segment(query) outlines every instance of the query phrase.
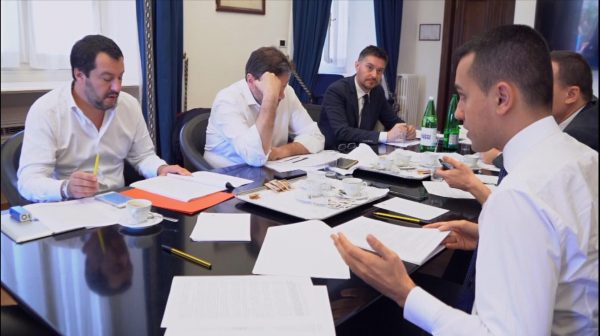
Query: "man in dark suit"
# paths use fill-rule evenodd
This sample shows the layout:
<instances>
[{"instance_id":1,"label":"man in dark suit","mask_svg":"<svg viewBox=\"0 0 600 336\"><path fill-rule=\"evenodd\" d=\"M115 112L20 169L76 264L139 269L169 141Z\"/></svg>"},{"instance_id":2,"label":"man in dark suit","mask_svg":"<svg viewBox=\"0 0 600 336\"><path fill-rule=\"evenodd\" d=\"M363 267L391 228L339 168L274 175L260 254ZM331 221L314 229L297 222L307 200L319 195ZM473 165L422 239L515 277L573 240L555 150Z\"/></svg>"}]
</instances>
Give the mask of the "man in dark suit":
<instances>
[{"instance_id":1,"label":"man in dark suit","mask_svg":"<svg viewBox=\"0 0 600 336\"><path fill-rule=\"evenodd\" d=\"M580 54L570 51L551 51L551 57L554 81L553 90L553 105L552 112L555 119L561 129L579 141L598 151L598 111L597 100L593 95L592 82L593 84L591 68L584 58Z\"/></svg>"},{"instance_id":2,"label":"man in dark suit","mask_svg":"<svg viewBox=\"0 0 600 336\"><path fill-rule=\"evenodd\" d=\"M384 91L380 84L387 61L387 55L383 49L373 46L369 46L362 50L355 64L356 72L355 76L347 77L334 82L326 91L318 124L321 131L325 136L325 149L337 149L339 144L346 143L361 143L374 144L398 141L404 138L411 139L415 137L415 127L404 123L393 111L386 99ZM386 132L374 131L377 121L382 123Z\"/></svg>"}]
</instances>

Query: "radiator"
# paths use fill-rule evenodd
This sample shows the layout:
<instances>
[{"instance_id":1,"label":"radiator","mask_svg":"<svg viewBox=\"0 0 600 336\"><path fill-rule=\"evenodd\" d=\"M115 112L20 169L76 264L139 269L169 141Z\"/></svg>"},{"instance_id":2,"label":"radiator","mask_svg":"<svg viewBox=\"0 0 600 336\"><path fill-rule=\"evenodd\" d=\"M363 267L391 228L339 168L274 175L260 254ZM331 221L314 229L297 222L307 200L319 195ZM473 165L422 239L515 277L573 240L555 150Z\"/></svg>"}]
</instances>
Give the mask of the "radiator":
<instances>
[{"instance_id":1,"label":"radiator","mask_svg":"<svg viewBox=\"0 0 600 336\"><path fill-rule=\"evenodd\" d=\"M399 74L397 77L396 89L397 95L396 100L399 106L399 115L406 123L414 125L420 125L418 106L419 98L419 77L415 74Z\"/></svg>"}]
</instances>

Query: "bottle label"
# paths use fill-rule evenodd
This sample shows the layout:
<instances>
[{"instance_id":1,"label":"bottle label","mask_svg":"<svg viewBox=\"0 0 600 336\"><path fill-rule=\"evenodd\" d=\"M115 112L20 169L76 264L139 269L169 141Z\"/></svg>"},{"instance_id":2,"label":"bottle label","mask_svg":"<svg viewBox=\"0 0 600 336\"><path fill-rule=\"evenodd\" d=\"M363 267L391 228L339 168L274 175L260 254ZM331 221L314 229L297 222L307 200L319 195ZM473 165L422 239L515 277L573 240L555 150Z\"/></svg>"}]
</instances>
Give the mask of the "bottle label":
<instances>
[{"instance_id":1,"label":"bottle label","mask_svg":"<svg viewBox=\"0 0 600 336\"><path fill-rule=\"evenodd\" d=\"M457 134L450 134L449 136L448 143L450 146L455 145L457 145L459 140L459 135Z\"/></svg>"},{"instance_id":2,"label":"bottle label","mask_svg":"<svg viewBox=\"0 0 600 336\"><path fill-rule=\"evenodd\" d=\"M421 139L420 144L423 146L436 146L437 144L437 129L435 128L421 128Z\"/></svg>"}]
</instances>

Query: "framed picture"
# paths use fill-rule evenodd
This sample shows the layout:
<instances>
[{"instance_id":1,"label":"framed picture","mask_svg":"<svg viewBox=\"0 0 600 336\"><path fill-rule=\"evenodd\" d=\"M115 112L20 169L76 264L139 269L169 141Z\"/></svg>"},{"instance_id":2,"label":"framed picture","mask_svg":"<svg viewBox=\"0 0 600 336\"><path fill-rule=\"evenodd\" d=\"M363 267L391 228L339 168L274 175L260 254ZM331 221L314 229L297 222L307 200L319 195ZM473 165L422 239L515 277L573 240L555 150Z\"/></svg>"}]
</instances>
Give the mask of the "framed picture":
<instances>
[{"instance_id":1,"label":"framed picture","mask_svg":"<svg viewBox=\"0 0 600 336\"><path fill-rule=\"evenodd\" d=\"M265 0L216 0L216 11L229 12L243 13L265 15Z\"/></svg>"},{"instance_id":2,"label":"framed picture","mask_svg":"<svg viewBox=\"0 0 600 336\"><path fill-rule=\"evenodd\" d=\"M440 40L441 28L441 24L420 24L419 27L419 41L438 41Z\"/></svg>"}]
</instances>

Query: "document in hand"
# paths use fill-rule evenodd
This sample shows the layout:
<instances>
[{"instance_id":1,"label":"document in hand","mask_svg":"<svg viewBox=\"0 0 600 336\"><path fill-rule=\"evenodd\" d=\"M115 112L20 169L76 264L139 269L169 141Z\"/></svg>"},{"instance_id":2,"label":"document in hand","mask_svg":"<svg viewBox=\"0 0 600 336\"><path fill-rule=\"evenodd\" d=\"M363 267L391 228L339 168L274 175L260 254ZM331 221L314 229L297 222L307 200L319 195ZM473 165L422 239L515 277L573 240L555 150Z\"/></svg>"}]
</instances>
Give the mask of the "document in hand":
<instances>
[{"instance_id":1,"label":"document in hand","mask_svg":"<svg viewBox=\"0 0 600 336\"><path fill-rule=\"evenodd\" d=\"M139 181L131 184L132 187L173 199L185 202L217 192L227 189L228 182L234 187L238 187L252 182L251 180L211 172L201 171L192 174L192 176L185 176L174 174L169 174L165 176L159 176L152 178Z\"/></svg>"},{"instance_id":2,"label":"document in hand","mask_svg":"<svg viewBox=\"0 0 600 336\"><path fill-rule=\"evenodd\" d=\"M450 187L445 181L422 181L423 185L429 194L437 195L442 197L460 199L476 199L471 193L455 188ZM491 191L495 190L496 186L492 185L486 185Z\"/></svg>"},{"instance_id":3,"label":"document in hand","mask_svg":"<svg viewBox=\"0 0 600 336\"><path fill-rule=\"evenodd\" d=\"M396 197L395 197L374 205L376 207L395 212L413 217L424 220L430 220L443 214L449 211L449 210L432 206L425 204Z\"/></svg>"},{"instance_id":4,"label":"document in hand","mask_svg":"<svg viewBox=\"0 0 600 336\"><path fill-rule=\"evenodd\" d=\"M366 240L367 234L372 234L385 245L399 255L402 260L418 265L421 265L442 250L444 246L440 244L450 231L442 232L436 229L432 229L408 227L392 224L377 220L364 217L360 217L333 228L334 232L342 232L354 244L364 249L374 251Z\"/></svg>"},{"instance_id":5,"label":"document in hand","mask_svg":"<svg viewBox=\"0 0 600 336\"><path fill-rule=\"evenodd\" d=\"M266 335L289 335L291 331L297 336L336 335L326 286L313 286L309 277L243 276L175 276L172 283L161 326L167 329L164 335L233 335L237 336Z\"/></svg>"},{"instance_id":6,"label":"document in hand","mask_svg":"<svg viewBox=\"0 0 600 336\"><path fill-rule=\"evenodd\" d=\"M252 273L257 274L301 276L306 276L322 278L350 279L349 269L335 247L330 237L333 232L331 228L322 221L311 220L293 224L269 227L254 267Z\"/></svg>"}]
</instances>

